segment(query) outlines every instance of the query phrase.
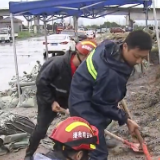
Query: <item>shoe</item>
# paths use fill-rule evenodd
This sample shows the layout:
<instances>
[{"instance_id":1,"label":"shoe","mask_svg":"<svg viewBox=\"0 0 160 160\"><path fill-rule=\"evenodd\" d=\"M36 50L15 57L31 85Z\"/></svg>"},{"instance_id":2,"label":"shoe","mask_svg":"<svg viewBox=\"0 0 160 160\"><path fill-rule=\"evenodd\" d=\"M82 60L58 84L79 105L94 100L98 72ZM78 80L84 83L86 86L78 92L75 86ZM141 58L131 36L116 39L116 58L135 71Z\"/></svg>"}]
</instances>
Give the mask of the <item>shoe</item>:
<instances>
[{"instance_id":1,"label":"shoe","mask_svg":"<svg viewBox=\"0 0 160 160\"><path fill-rule=\"evenodd\" d=\"M27 156L23 159L26 160L34 160L33 157L34 156Z\"/></svg>"},{"instance_id":2,"label":"shoe","mask_svg":"<svg viewBox=\"0 0 160 160\"><path fill-rule=\"evenodd\" d=\"M109 149L114 148L117 146L118 146L118 141L114 140L115 139L110 139L106 138L106 142L107 148L111 148Z\"/></svg>"}]
</instances>

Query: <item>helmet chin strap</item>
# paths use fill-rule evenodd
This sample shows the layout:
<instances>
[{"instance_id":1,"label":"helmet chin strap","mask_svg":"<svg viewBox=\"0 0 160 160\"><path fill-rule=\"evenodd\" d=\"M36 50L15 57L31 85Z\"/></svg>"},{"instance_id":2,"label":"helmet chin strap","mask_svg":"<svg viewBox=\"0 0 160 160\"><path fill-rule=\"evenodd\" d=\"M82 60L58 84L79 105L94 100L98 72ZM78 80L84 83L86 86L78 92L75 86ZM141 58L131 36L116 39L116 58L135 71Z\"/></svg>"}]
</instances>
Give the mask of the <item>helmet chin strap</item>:
<instances>
[{"instance_id":1,"label":"helmet chin strap","mask_svg":"<svg viewBox=\"0 0 160 160\"><path fill-rule=\"evenodd\" d=\"M80 57L78 53L76 54L78 59L81 65L82 61L80 58Z\"/></svg>"}]
</instances>

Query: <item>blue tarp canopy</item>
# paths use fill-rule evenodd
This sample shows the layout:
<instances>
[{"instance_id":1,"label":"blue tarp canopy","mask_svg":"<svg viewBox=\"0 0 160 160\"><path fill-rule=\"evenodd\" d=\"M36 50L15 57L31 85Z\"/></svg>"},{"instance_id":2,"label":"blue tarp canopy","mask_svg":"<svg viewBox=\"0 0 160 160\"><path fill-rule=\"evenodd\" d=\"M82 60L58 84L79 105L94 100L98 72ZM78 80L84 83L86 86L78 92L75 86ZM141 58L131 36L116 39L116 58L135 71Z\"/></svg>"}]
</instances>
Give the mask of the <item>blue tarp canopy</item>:
<instances>
[{"instance_id":1,"label":"blue tarp canopy","mask_svg":"<svg viewBox=\"0 0 160 160\"><path fill-rule=\"evenodd\" d=\"M115 8L115 12L117 12L119 7L120 7L127 4L136 4L140 5L142 4L146 7L151 5L152 1L153 0L41 0L37 1L17 2L9 2L9 7L10 13L14 14L15 15L22 15L26 16L33 15L37 15L48 16L53 15L70 16L87 17L91 16L96 19L96 15L100 14L102 11L110 9L108 8L110 7Z\"/></svg>"}]
</instances>

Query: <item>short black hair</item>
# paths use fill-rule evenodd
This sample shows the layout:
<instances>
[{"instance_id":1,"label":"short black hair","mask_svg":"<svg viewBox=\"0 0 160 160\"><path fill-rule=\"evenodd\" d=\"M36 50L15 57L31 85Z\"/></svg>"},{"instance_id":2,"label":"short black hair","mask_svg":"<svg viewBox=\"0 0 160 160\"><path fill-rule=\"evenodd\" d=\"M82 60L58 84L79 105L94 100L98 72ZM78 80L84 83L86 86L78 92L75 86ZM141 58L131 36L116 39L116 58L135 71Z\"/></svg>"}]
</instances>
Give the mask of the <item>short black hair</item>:
<instances>
[{"instance_id":1,"label":"short black hair","mask_svg":"<svg viewBox=\"0 0 160 160\"><path fill-rule=\"evenodd\" d=\"M85 158L89 156L88 155L89 151L87 150L82 149L84 150L75 150L68 146L62 143L55 141L55 143L53 147L53 148L56 153L58 157L63 156L68 159L71 159L71 157L80 151L83 151L83 158L81 159L87 159ZM62 159L64 158L59 158Z\"/></svg>"},{"instance_id":2,"label":"short black hair","mask_svg":"<svg viewBox=\"0 0 160 160\"><path fill-rule=\"evenodd\" d=\"M71 156L77 153L78 151L73 149L70 147L65 145L65 144L55 141L55 146L54 144L53 148L55 151L59 151L63 152L65 150L66 153L67 151L68 156Z\"/></svg>"},{"instance_id":3,"label":"short black hair","mask_svg":"<svg viewBox=\"0 0 160 160\"><path fill-rule=\"evenodd\" d=\"M144 30L138 30L134 31L130 33L129 34L126 38L124 42L125 43L127 43L129 49L139 48L141 50L151 50L152 48L152 41L151 37L148 33L143 31Z\"/></svg>"}]
</instances>

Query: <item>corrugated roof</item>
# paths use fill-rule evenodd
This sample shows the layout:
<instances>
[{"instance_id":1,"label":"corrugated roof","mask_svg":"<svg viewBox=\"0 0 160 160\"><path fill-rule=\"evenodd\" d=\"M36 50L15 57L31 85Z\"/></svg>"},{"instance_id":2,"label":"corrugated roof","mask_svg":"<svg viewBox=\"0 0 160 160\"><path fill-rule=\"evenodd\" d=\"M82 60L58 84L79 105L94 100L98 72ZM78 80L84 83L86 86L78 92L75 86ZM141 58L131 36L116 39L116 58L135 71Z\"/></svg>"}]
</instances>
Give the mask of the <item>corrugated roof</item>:
<instances>
[{"instance_id":1,"label":"corrugated roof","mask_svg":"<svg viewBox=\"0 0 160 160\"><path fill-rule=\"evenodd\" d=\"M10 17L6 17L6 18L0 20L0 23L10 23L11 21ZM13 18L14 23L22 23L22 20L15 18Z\"/></svg>"}]
</instances>

